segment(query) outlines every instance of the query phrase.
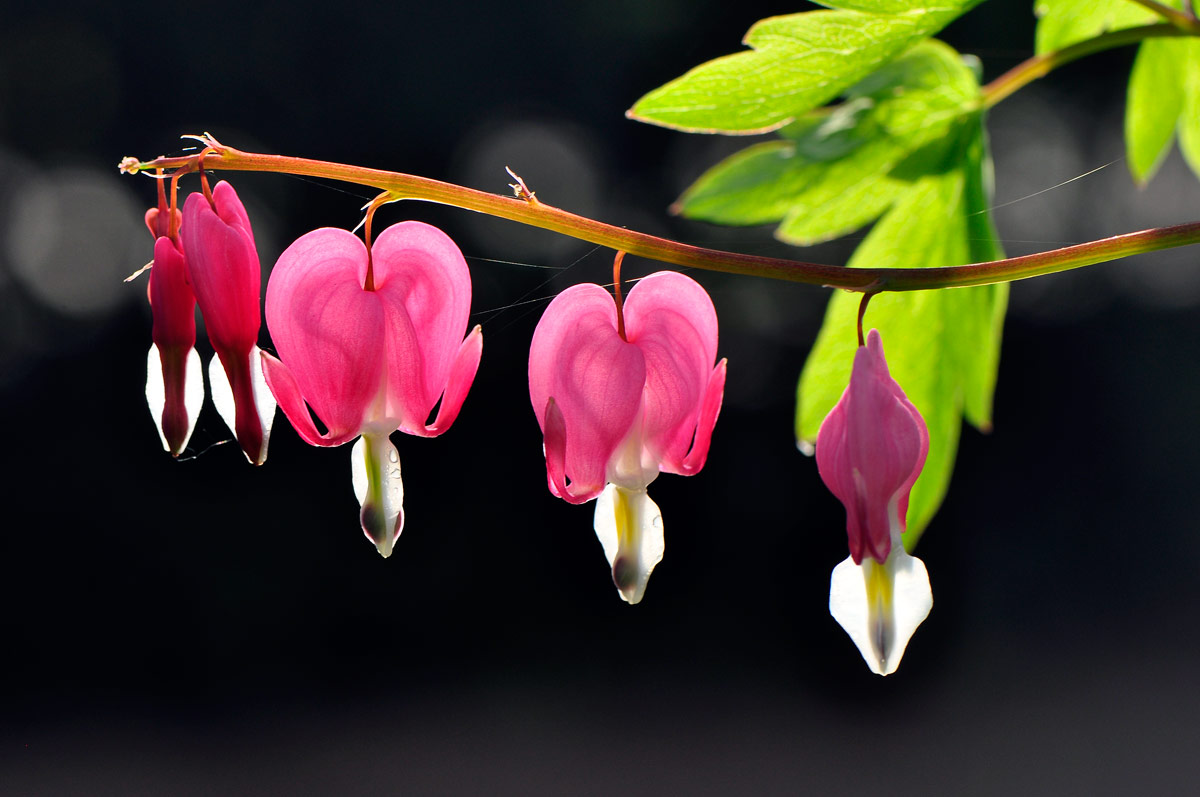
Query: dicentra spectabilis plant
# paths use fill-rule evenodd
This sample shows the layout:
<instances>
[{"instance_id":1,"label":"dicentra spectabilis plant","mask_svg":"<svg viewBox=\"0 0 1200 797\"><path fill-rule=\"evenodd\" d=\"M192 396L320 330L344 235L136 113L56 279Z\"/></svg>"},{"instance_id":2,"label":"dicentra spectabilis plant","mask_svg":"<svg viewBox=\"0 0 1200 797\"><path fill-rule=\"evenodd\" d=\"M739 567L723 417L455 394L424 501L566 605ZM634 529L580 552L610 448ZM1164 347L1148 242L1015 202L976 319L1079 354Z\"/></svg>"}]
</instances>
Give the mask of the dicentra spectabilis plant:
<instances>
[{"instance_id":1,"label":"dicentra spectabilis plant","mask_svg":"<svg viewBox=\"0 0 1200 797\"><path fill-rule=\"evenodd\" d=\"M664 555L664 537L661 513L646 489L661 472L692 476L703 468L723 396L725 360L714 366L718 336L716 312L705 290L691 278L674 272L659 272L636 283L623 303L596 284L579 284L562 292L548 307L534 332L529 357L529 391L542 434L550 492L574 505L596 499L594 527L612 569L613 580L622 598L633 605L641 601L651 572Z\"/></svg>"},{"instance_id":2,"label":"dicentra spectabilis plant","mask_svg":"<svg viewBox=\"0 0 1200 797\"><path fill-rule=\"evenodd\" d=\"M124 172L173 170L172 180L207 168L273 172L348 181L383 192L371 207L399 199L427 199L567 234L619 252L688 267L837 288L798 384L795 435L803 451L815 449L818 473L845 508L850 557L833 569L829 607L875 673L891 674L933 602L924 565L910 554L947 492L962 423L989 430L1009 282L1200 241L1200 222L1134 232L1021 257L1005 258L991 219L992 172L984 121L987 110L1056 67L1114 46L1140 45L1129 86L1125 131L1130 171L1138 183L1151 178L1176 137L1189 166L1200 175L1200 24L1194 3L1181 0L1038 0L1037 55L985 84L977 61L930 37L981 0L821 0L828 9L771 17L753 26L743 41L751 49L700 65L636 101L628 117L688 133L772 134L707 170L672 209L691 219L730 225L776 225L775 237L800 247L872 226L845 267L704 249L584 218L542 202L519 177L510 198L420 177L302 158L243 152L203 135L199 154L122 162ZM297 432L313 445L337 445L361 436L353 455L362 529L386 557L403 523L399 463L390 432L434 436L456 417L480 360L481 332L466 333L470 280L461 253L442 232L409 222L388 229L371 245L342 230L318 229L289 246L270 277L266 314L278 358L262 356L266 377ZM531 343L528 377L531 402L542 433L549 491L572 503L597 500L595 525L623 599L637 603L663 550L661 515L645 490L660 472L694 474L704 465L722 398L725 365L716 362L717 318L706 292L690 277L663 271L638 282L623 305L598 284L570 287L550 303ZM177 455L186 445L200 395L189 331L189 283L224 367L212 369L216 403L237 407L231 424L252 462L264 458L270 413L257 408L258 264L248 220L231 188L223 184L187 199L181 227L163 199L150 224L157 241L150 293L156 321L147 393L167 449ZM797 562L794 572L823 578L831 562Z\"/></svg>"}]
</instances>

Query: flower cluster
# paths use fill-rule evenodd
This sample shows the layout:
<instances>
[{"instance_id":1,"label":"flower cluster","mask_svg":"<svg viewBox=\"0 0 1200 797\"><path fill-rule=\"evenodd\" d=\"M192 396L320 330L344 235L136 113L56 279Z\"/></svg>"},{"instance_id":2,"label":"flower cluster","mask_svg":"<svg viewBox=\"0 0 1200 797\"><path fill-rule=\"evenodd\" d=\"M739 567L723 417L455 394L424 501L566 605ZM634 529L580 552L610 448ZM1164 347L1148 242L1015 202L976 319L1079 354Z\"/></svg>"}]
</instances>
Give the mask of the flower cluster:
<instances>
[{"instance_id":1,"label":"flower cluster","mask_svg":"<svg viewBox=\"0 0 1200 797\"><path fill-rule=\"evenodd\" d=\"M195 350L195 306L199 306L210 342L218 355L210 363L210 381L214 403L250 462L259 466L265 462L275 403L263 381L257 344L261 315L259 309L260 265L248 216L233 187L222 181L210 192L188 196L182 213L167 205L161 180L158 207L147 212L146 221L156 239L149 293L154 319L153 345L148 358L147 400L158 423L164 447L177 457L187 445L204 395L199 356Z\"/></svg>"},{"instance_id":2,"label":"flower cluster","mask_svg":"<svg viewBox=\"0 0 1200 797\"><path fill-rule=\"evenodd\" d=\"M232 186L224 182L188 197L181 212L168 202L160 179L158 205L145 216L156 242L148 292L154 316L146 394L165 448L176 457L186 448L204 396L203 375L195 345L197 305L215 354L208 369L214 402L252 464L265 462L276 401L300 437L313 446L339 446L353 440L352 481L359 503L361 529L383 557L389 556L404 525L402 473L391 433L436 437L453 425L472 385L482 354L482 328L467 330L472 291L469 269L456 244L440 230L419 222L396 223L371 240L369 214L364 241L347 230L324 228L304 234L283 252L270 275L264 313L276 354L260 352L260 266L250 221ZM717 361L718 325L713 303L699 283L677 272L660 272L644 278L621 301L618 256L616 297L597 284L575 285L552 300L532 335L528 371L530 401L543 438L549 492L573 504L596 500L594 526L621 599L638 604L665 549L661 512L646 491L661 472L690 476L704 468L723 397L727 362ZM902 546L909 495L929 452L929 436L920 414L889 374L877 330L857 350L848 387L819 430L815 456L822 480L846 508L850 556L833 570L829 606L875 673L894 672L910 638L933 604L925 566Z\"/></svg>"}]
</instances>

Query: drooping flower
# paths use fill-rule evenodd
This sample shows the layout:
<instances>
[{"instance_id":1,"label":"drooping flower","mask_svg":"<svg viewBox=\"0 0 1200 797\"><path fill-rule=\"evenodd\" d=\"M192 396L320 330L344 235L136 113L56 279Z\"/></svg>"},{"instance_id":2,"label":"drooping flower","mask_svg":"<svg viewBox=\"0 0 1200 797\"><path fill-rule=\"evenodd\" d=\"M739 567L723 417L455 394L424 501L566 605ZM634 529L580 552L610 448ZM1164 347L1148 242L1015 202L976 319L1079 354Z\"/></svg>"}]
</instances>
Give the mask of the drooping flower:
<instances>
[{"instance_id":1,"label":"drooping flower","mask_svg":"<svg viewBox=\"0 0 1200 797\"><path fill-rule=\"evenodd\" d=\"M209 373L214 403L251 463L259 465L265 461L276 403L263 382L257 340L261 322L260 303L261 271L252 229L244 207L231 185L222 181L212 190L211 199L200 193L192 193L184 203L182 239L188 260L188 275L205 323L206 332L217 354L210 364Z\"/></svg>"},{"instance_id":2,"label":"drooping flower","mask_svg":"<svg viewBox=\"0 0 1200 797\"><path fill-rule=\"evenodd\" d=\"M621 312L609 293L595 283L572 286L554 299L539 322L532 340L529 366L530 400L543 433L549 490L574 505L598 498L593 526L612 568L613 580L622 598L631 604L641 601L650 573L664 555L662 515L647 493L647 486L662 472L691 475L703 469L722 400L726 369L725 359L714 366L718 334L716 313L706 291L693 280L676 272L659 272L640 281L630 292ZM619 314L623 314L624 337L620 332Z\"/></svg>"},{"instance_id":3,"label":"drooping flower","mask_svg":"<svg viewBox=\"0 0 1200 797\"><path fill-rule=\"evenodd\" d=\"M921 471L929 449L928 432L923 418L888 371L879 333L873 329L856 353L849 385L820 428L816 446L817 465L824 483L845 506L850 556L834 568L831 579L830 612L849 635L872 670L881 676L894 672L913 633L929 613L933 600L924 562L906 553L901 542L911 490Z\"/></svg>"},{"instance_id":4,"label":"drooping flower","mask_svg":"<svg viewBox=\"0 0 1200 797\"><path fill-rule=\"evenodd\" d=\"M361 506L360 520L365 534L387 558L403 527L402 486L398 455L388 436L395 430L424 437L436 437L448 429L456 418L477 371L482 349L482 331L477 325L464 340L471 299L470 276L464 258L452 240L437 228L413 220L388 227L376 239L369 254L362 240L342 229L322 228L302 236L282 253L270 277L266 300L266 319L279 359L264 353L262 362L267 382L295 430L312 446L337 446L360 436L352 451L354 487ZM310 416L310 407L327 429L321 433ZM433 424L426 423L440 397L441 403ZM372 289L365 288L370 261Z\"/></svg>"},{"instance_id":5,"label":"drooping flower","mask_svg":"<svg viewBox=\"0 0 1200 797\"><path fill-rule=\"evenodd\" d=\"M178 237L180 212L167 207L161 179L159 185L159 207L150 209L144 218L155 240L153 266L150 270L148 293L153 315L152 344L148 353L146 397L165 449L177 458L187 445L203 402L204 389L200 357L195 348L195 299L188 281L186 259Z\"/></svg>"}]
</instances>

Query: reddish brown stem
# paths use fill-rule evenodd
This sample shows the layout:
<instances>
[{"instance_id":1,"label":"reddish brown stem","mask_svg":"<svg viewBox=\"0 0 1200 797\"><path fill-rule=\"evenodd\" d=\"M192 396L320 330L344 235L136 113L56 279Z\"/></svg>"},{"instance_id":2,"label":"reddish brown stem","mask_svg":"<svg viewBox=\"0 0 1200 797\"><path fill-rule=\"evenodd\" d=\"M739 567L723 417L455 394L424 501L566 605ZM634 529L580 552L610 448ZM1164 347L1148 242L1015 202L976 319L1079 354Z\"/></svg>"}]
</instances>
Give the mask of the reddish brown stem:
<instances>
[{"instance_id":1,"label":"reddish brown stem","mask_svg":"<svg viewBox=\"0 0 1200 797\"><path fill-rule=\"evenodd\" d=\"M365 291L374 291L375 287L373 275L372 231L373 218L377 205L374 201L367 207L364 223L364 240L367 251L367 265L365 278L363 287Z\"/></svg>"},{"instance_id":2,"label":"reddish brown stem","mask_svg":"<svg viewBox=\"0 0 1200 797\"><path fill-rule=\"evenodd\" d=\"M861 292L908 291L1000 283L1063 271L1145 252L1200 243L1200 222L1157 228L1015 258L966 265L919 268L853 268L742 254L692 246L604 223L547 205L501 196L417 176L308 159L243 152L207 139L214 151L209 161L215 168L282 173L341 180L375 187L387 192L391 200L414 199L447 204L546 229L628 253L676 265L792 281ZM127 174L160 167L195 170L196 156L159 158L145 163L127 157L120 166Z\"/></svg>"},{"instance_id":3,"label":"reddish brown stem","mask_svg":"<svg viewBox=\"0 0 1200 797\"><path fill-rule=\"evenodd\" d=\"M620 337L623 341L627 341L623 315L623 300L621 290L621 267L625 252L621 251L617 251L615 256L613 268L613 277L616 309L617 321L617 330Z\"/></svg>"}]
</instances>

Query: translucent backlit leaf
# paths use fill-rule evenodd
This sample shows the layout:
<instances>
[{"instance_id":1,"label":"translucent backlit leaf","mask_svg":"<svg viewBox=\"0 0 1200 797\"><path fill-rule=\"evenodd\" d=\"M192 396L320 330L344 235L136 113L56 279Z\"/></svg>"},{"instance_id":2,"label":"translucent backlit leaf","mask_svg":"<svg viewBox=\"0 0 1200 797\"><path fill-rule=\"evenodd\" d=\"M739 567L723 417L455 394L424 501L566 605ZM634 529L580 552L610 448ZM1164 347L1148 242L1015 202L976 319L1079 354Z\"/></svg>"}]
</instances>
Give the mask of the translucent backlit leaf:
<instances>
[{"instance_id":1,"label":"translucent backlit leaf","mask_svg":"<svg viewBox=\"0 0 1200 797\"><path fill-rule=\"evenodd\" d=\"M931 446L924 470L911 495L905 544L910 551L938 508L949 483L964 413L975 426L988 427L1007 291L1005 286L882 294L871 299L864 327L880 329L891 372L927 421ZM989 177L981 121L975 117L961 127L959 138L945 154L945 169L920 176L872 230L852 258L848 267L922 267L957 264L1000 256L986 212ZM860 295L840 292L832 296L824 324L803 371L798 388L797 435L800 440L814 442L821 423L846 386L857 340L855 329Z\"/></svg>"},{"instance_id":2,"label":"translucent backlit leaf","mask_svg":"<svg viewBox=\"0 0 1200 797\"><path fill-rule=\"evenodd\" d=\"M844 3L829 3L861 10L820 10L762 19L751 28L744 41L752 51L725 56L701 65L639 99L626 115L638 120L691 132L754 133L777 129L829 101L918 42L936 32L981 0L945 0L903 3L898 0L848 0Z\"/></svg>"},{"instance_id":3,"label":"translucent backlit leaf","mask_svg":"<svg viewBox=\"0 0 1200 797\"><path fill-rule=\"evenodd\" d=\"M1176 74L1188 59L1188 41L1173 39L1153 39L1144 42L1140 47L1130 76L1125 123L1125 138L1130 172L1139 183L1149 182L1169 150L1184 101L1183 81Z\"/></svg>"},{"instance_id":4,"label":"translucent backlit leaf","mask_svg":"<svg viewBox=\"0 0 1200 797\"><path fill-rule=\"evenodd\" d=\"M854 231L878 217L903 193L912 178L891 174L903 162L905 172L914 172L914 153L928 146L938 150L965 114L971 113L978 96L978 85L973 72L951 47L928 39L847 91L845 103L814 113L782 130L784 140L753 145L707 171L679 200L674 209L689 217L724 224L761 224L782 221L776 233L781 240L807 245Z\"/></svg>"},{"instance_id":5,"label":"translucent backlit leaf","mask_svg":"<svg viewBox=\"0 0 1200 797\"><path fill-rule=\"evenodd\" d=\"M1039 18L1036 31L1036 53L1041 54L1063 48L1106 32L1162 21L1162 17L1147 8L1129 0L1036 0L1033 11Z\"/></svg>"}]
</instances>

